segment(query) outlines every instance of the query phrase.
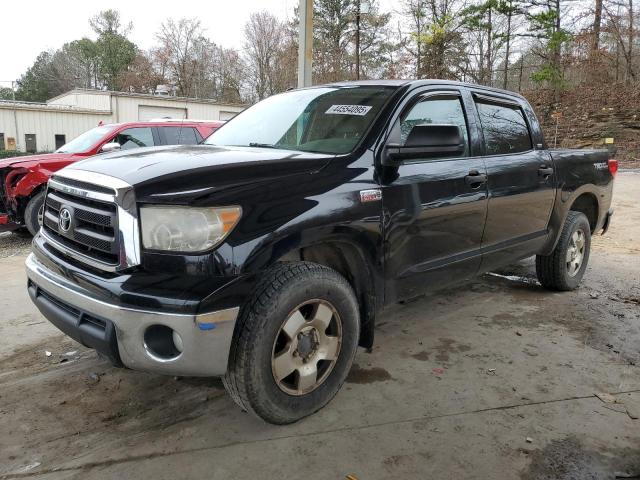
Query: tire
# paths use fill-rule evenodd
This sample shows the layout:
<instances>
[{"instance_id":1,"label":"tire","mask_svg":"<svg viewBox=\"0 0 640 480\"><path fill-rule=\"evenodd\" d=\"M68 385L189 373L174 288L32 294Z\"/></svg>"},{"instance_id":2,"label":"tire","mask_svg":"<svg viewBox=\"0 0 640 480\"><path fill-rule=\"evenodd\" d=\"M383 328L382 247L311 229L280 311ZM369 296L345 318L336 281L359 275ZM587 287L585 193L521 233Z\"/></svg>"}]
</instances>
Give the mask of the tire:
<instances>
[{"instance_id":1,"label":"tire","mask_svg":"<svg viewBox=\"0 0 640 480\"><path fill-rule=\"evenodd\" d=\"M40 229L40 222L39 217L44 206L44 192L40 192L31 198L28 203L24 213L24 217L25 225L32 236L36 235Z\"/></svg>"},{"instance_id":2,"label":"tire","mask_svg":"<svg viewBox=\"0 0 640 480\"><path fill-rule=\"evenodd\" d=\"M231 347L228 369L223 379L226 390L241 408L273 424L285 424L292 423L321 409L335 396L347 377L357 350L360 327L358 304L353 290L347 281L333 269L307 262L283 262L275 265L260 280L253 296L241 310ZM286 377L287 368L281 368L283 358L287 367L297 362L301 365ZM308 370L316 365L315 386L310 386ZM316 329L315 324L323 325Z\"/></svg>"},{"instance_id":3,"label":"tire","mask_svg":"<svg viewBox=\"0 0 640 480\"><path fill-rule=\"evenodd\" d=\"M575 289L579 286L587 266L589 258L591 241L591 234L589 221L583 213L575 211L569 211L557 244L551 255L547 256L537 255L536 260L536 271L538 280L547 289L559 291L570 291ZM579 266L577 264L579 258Z\"/></svg>"}]
</instances>

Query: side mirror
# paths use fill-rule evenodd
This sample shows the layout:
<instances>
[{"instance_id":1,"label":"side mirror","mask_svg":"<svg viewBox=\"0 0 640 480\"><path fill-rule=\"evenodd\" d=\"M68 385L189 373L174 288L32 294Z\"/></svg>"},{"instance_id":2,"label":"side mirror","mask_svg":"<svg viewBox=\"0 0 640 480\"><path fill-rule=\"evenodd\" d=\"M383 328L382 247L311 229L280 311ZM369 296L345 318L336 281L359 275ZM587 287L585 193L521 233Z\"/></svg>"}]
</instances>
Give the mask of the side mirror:
<instances>
[{"instance_id":1,"label":"side mirror","mask_svg":"<svg viewBox=\"0 0 640 480\"><path fill-rule=\"evenodd\" d=\"M111 142L103 145L100 151L102 153L107 153L119 150L121 149L121 145L119 143L115 142Z\"/></svg>"},{"instance_id":2,"label":"side mirror","mask_svg":"<svg viewBox=\"0 0 640 480\"><path fill-rule=\"evenodd\" d=\"M458 126L454 125L422 124L413 127L403 145L391 143L386 146L383 161L383 165L396 165L402 160L416 158L425 158L452 157L461 155L465 149L464 139Z\"/></svg>"}]
</instances>

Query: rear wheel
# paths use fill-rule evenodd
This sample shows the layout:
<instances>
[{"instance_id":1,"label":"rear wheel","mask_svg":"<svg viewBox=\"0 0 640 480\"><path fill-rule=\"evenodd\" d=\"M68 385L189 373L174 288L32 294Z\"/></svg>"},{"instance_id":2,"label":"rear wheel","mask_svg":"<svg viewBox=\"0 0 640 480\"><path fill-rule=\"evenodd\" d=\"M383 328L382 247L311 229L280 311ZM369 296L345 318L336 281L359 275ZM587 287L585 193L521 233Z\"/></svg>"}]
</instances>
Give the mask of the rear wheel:
<instances>
[{"instance_id":1,"label":"rear wheel","mask_svg":"<svg viewBox=\"0 0 640 480\"><path fill-rule=\"evenodd\" d=\"M35 236L38 232L42 223L44 207L44 192L40 192L30 199L25 210L24 217L25 225L32 236Z\"/></svg>"},{"instance_id":2,"label":"rear wheel","mask_svg":"<svg viewBox=\"0 0 640 480\"><path fill-rule=\"evenodd\" d=\"M223 381L227 390L238 405L271 423L280 424L292 423L320 409L332 399L343 384L350 369L357 349L359 330L359 314L354 292L346 280L332 269L308 262L279 263L266 274L249 303L243 308L236 329L231 349L229 367Z\"/></svg>"},{"instance_id":3,"label":"rear wheel","mask_svg":"<svg viewBox=\"0 0 640 480\"><path fill-rule=\"evenodd\" d=\"M587 266L590 252L591 234L589 221L583 213L575 211L569 211L558 242L552 254L548 256L536 256L536 270L538 279L543 286L549 289L563 291L573 290L579 286Z\"/></svg>"}]
</instances>

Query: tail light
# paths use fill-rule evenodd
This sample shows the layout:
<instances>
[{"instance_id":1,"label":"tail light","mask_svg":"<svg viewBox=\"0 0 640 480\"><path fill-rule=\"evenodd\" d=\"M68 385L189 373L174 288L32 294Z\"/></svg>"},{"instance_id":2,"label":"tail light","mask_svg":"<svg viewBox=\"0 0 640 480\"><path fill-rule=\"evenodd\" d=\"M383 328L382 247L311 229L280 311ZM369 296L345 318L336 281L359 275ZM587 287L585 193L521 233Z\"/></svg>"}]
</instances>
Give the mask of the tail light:
<instances>
[{"instance_id":1,"label":"tail light","mask_svg":"<svg viewBox=\"0 0 640 480\"><path fill-rule=\"evenodd\" d=\"M609 159L608 162L608 167L609 171L613 177L615 177L618 171L618 167L619 163L618 160L614 159Z\"/></svg>"}]
</instances>

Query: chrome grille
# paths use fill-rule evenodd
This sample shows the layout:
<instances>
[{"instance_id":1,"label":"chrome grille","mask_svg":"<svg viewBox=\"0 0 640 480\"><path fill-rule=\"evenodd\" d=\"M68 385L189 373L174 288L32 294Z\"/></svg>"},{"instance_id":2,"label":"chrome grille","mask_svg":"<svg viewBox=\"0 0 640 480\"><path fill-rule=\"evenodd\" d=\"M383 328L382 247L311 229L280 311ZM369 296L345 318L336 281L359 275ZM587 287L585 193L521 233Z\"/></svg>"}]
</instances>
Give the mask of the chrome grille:
<instances>
[{"instance_id":1,"label":"chrome grille","mask_svg":"<svg viewBox=\"0 0 640 480\"><path fill-rule=\"evenodd\" d=\"M118 264L118 247L116 239L117 217L117 205L85 198L57 190L55 186L49 185L46 196L43 222L45 231L53 239L78 252L114 266ZM70 212L71 218L69 227L66 232L60 224L60 212L64 208Z\"/></svg>"},{"instance_id":2,"label":"chrome grille","mask_svg":"<svg viewBox=\"0 0 640 480\"><path fill-rule=\"evenodd\" d=\"M97 268L109 271L122 270L139 264L139 235L136 205L132 187L119 179L104 175L72 169L65 169L64 174L56 174L49 182L46 193L41 234L50 246L68 256Z\"/></svg>"}]
</instances>

